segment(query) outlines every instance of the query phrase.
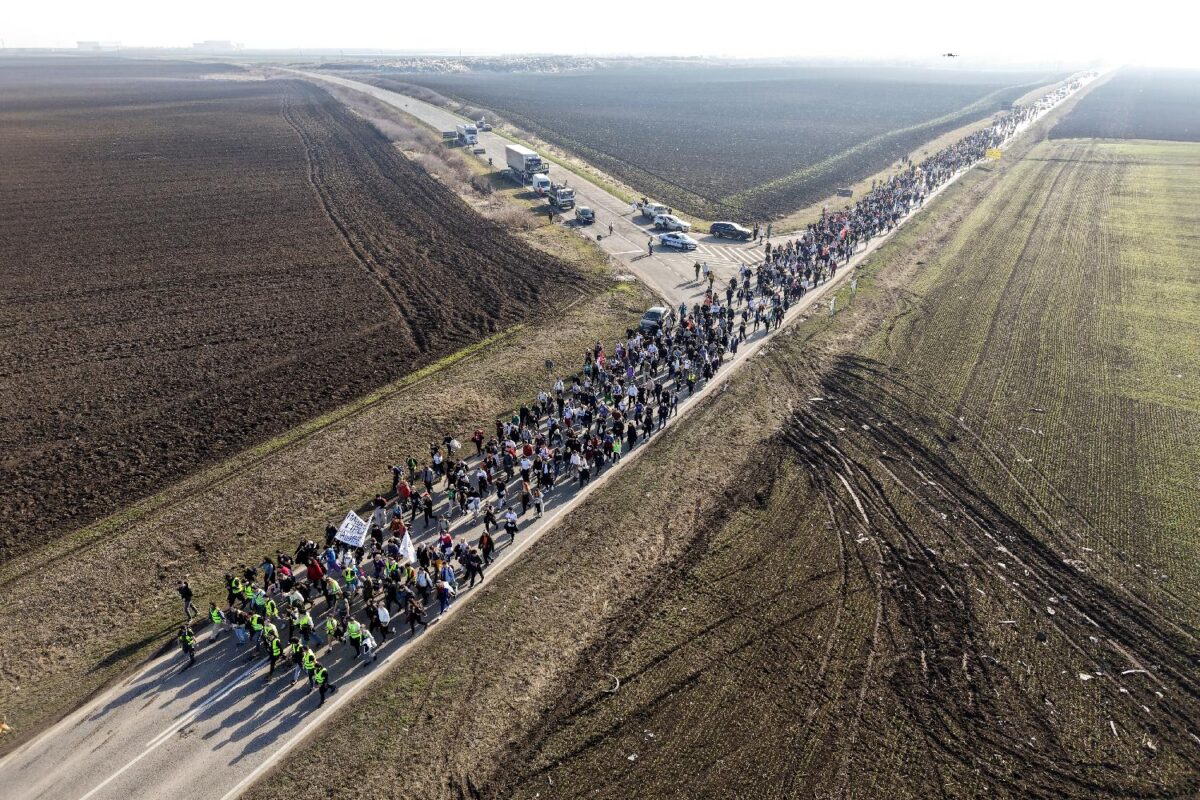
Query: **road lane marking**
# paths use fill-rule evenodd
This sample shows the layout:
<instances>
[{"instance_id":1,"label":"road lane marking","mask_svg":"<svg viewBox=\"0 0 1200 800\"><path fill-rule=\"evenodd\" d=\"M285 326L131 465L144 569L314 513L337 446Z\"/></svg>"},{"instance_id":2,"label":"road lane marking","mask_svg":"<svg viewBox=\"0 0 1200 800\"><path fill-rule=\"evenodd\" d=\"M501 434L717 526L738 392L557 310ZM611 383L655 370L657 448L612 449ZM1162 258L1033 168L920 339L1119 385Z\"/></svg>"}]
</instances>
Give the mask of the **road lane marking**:
<instances>
[{"instance_id":1,"label":"road lane marking","mask_svg":"<svg viewBox=\"0 0 1200 800\"><path fill-rule=\"evenodd\" d=\"M237 677L198 707L181 718L148 742L143 751L79 799L88 800L122 774L171 738L173 734L192 722L207 709L230 693L267 662L265 658L253 664Z\"/></svg>"}]
</instances>

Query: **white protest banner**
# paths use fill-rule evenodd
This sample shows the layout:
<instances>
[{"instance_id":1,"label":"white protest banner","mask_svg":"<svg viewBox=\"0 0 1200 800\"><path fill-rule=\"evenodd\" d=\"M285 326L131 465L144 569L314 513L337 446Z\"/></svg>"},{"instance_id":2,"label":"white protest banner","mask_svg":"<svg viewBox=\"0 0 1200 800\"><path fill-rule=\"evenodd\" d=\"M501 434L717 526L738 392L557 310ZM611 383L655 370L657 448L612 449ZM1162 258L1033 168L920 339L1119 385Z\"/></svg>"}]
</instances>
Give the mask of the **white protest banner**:
<instances>
[{"instance_id":1,"label":"white protest banner","mask_svg":"<svg viewBox=\"0 0 1200 800\"><path fill-rule=\"evenodd\" d=\"M415 548L408 532L406 532L400 545L400 553L401 557L411 563L416 563L417 560Z\"/></svg>"},{"instance_id":2,"label":"white protest banner","mask_svg":"<svg viewBox=\"0 0 1200 800\"><path fill-rule=\"evenodd\" d=\"M335 538L340 541L355 547L361 547L366 537L368 529L368 524L351 509L347 514L340 525Z\"/></svg>"}]
</instances>

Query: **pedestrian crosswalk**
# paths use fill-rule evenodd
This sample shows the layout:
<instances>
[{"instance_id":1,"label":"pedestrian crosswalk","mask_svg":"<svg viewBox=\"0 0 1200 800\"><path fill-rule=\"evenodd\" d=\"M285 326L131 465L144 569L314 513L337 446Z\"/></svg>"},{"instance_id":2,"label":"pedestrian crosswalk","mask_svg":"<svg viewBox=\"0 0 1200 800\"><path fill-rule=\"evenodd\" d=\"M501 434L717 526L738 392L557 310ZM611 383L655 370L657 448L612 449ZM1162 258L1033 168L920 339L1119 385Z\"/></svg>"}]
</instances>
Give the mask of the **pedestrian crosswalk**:
<instances>
[{"instance_id":1,"label":"pedestrian crosswalk","mask_svg":"<svg viewBox=\"0 0 1200 800\"><path fill-rule=\"evenodd\" d=\"M763 259L763 250L761 245L735 244L717 244L701 242L695 252L695 256L703 262L707 261L710 266L729 266L736 267L742 264L755 265Z\"/></svg>"}]
</instances>

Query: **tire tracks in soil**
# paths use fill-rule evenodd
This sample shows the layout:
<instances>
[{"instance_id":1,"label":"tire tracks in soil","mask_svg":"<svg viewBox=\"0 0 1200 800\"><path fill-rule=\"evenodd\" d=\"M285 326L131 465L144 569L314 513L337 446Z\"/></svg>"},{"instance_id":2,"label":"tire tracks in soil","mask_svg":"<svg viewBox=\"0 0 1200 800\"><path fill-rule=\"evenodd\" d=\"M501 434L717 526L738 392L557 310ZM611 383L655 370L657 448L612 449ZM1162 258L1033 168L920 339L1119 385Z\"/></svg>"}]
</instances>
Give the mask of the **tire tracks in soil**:
<instances>
[{"instance_id":1,"label":"tire tracks in soil","mask_svg":"<svg viewBox=\"0 0 1200 800\"><path fill-rule=\"evenodd\" d=\"M301 141L307 167L308 182L321 205L325 215L336 230L356 261L387 296L397 318L405 324L412 340L424 348L424 335L410 317L408 309L401 295L393 283L387 270L377 263L370 253L359 245L356 238L351 233L346 222L335 211L329 188L323 179L316 143L295 116L292 96L284 94L281 113Z\"/></svg>"}]
</instances>

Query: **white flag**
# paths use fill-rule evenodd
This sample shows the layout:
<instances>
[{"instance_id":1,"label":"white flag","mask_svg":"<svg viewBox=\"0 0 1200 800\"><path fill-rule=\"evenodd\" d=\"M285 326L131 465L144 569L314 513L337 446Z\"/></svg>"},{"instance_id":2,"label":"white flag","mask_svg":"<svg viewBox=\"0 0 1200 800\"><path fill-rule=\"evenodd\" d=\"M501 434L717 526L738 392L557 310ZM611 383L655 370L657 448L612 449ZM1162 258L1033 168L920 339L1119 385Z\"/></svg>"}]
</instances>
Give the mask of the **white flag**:
<instances>
[{"instance_id":1,"label":"white flag","mask_svg":"<svg viewBox=\"0 0 1200 800\"><path fill-rule=\"evenodd\" d=\"M335 538L354 547L361 547L366 537L368 529L367 523L352 510L347 513L339 528Z\"/></svg>"},{"instance_id":2,"label":"white flag","mask_svg":"<svg viewBox=\"0 0 1200 800\"><path fill-rule=\"evenodd\" d=\"M416 552L409 533L406 531L400 545L400 553L403 558L412 563L416 563L417 559Z\"/></svg>"}]
</instances>

